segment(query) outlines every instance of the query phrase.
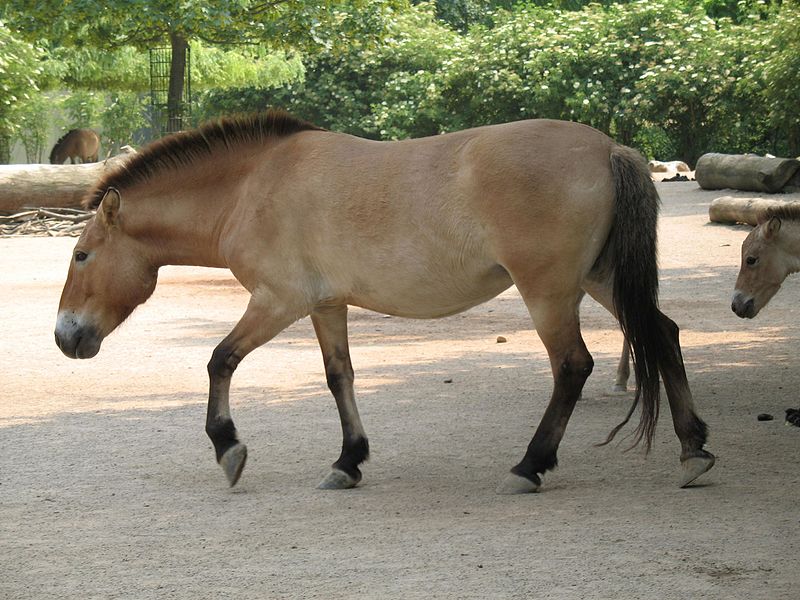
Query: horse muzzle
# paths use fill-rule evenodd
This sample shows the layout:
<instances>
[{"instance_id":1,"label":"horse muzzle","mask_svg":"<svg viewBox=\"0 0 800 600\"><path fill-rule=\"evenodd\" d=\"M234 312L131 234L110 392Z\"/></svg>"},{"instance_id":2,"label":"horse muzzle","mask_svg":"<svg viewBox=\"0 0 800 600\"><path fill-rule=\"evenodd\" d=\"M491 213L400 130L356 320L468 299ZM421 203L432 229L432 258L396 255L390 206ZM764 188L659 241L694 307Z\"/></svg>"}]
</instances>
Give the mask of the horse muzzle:
<instances>
[{"instance_id":1,"label":"horse muzzle","mask_svg":"<svg viewBox=\"0 0 800 600\"><path fill-rule=\"evenodd\" d=\"M99 352L103 337L98 329L91 325L81 324L74 314L60 312L55 330L55 341L60 350L69 358L85 359L94 357Z\"/></svg>"},{"instance_id":2,"label":"horse muzzle","mask_svg":"<svg viewBox=\"0 0 800 600\"><path fill-rule=\"evenodd\" d=\"M736 291L733 296L731 307L732 310L738 317L752 319L758 312L755 306L754 298L745 296L742 292Z\"/></svg>"}]
</instances>

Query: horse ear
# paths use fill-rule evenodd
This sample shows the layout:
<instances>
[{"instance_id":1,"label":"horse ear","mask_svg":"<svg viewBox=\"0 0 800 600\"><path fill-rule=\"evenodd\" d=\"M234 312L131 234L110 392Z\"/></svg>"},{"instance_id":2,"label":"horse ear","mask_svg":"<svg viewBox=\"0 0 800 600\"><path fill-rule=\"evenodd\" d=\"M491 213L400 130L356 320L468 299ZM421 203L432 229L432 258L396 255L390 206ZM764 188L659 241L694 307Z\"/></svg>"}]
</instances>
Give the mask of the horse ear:
<instances>
[{"instance_id":1,"label":"horse ear","mask_svg":"<svg viewBox=\"0 0 800 600\"><path fill-rule=\"evenodd\" d=\"M764 235L765 239L770 240L774 238L778 233L781 227L782 222L780 218L773 216L766 224L764 230Z\"/></svg>"},{"instance_id":2,"label":"horse ear","mask_svg":"<svg viewBox=\"0 0 800 600\"><path fill-rule=\"evenodd\" d=\"M104 196L99 207L98 213L100 214L102 220L107 227L115 227L118 223L118 216L121 198L119 191L115 188L109 187Z\"/></svg>"}]
</instances>

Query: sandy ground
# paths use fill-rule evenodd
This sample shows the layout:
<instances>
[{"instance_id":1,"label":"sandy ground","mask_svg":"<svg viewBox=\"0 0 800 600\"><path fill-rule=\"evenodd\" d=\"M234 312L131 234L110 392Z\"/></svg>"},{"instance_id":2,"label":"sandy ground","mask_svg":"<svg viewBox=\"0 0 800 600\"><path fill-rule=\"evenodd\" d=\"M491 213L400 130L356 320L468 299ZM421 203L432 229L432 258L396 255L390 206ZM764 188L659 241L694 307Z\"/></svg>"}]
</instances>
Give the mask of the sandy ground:
<instances>
[{"instance_id":1,"label":"sandy ground","mask_svg":"<svg viewBox=\"0 0 800 600\"><path fill-rule=\"evenodd\" d=\"M624 452L625 445L594 447L625 414L629 399L604 396L612 384L621 338L610 316L588 299L583 308L584 335L597 363L559 451L560 468L546 476L541 494L511 497L495 495L495 486L522 455L548 399L552 382L544 352L514 289L467 313L439 321L411 321L352 310L351 341L360 407L373 450L360 488L341 492L319 491L314 488L338 454L341 433L309 320L302 320L244 361L233 379L233 415L251 455L239 485L229 490L204 432L206 365L213 348L238 319L248 298L224 271L164 268L155 296L106 342L99 356L89 361L69 361L54 346L52 329L73 239L20 238L0 239L3 398L0 415L0 599L82 598L323 598L781 599L797 598L800 587L800 429L783 425L784 409L800 406L800 317L798 281L791 280L755 321L740 321L728 308L745 228L708 224L707 211L711 199L730 192L703 192L692 182L658 184L665 204L661 224L662 308L681 325L684 353L699 412L712 427L710 449L718 455L717 466L690 489L677 488L679 447L668 418L662 418L652 453ZM761 412L773 413L775 421L757 422Z\"/></svg>"}]
</instances>

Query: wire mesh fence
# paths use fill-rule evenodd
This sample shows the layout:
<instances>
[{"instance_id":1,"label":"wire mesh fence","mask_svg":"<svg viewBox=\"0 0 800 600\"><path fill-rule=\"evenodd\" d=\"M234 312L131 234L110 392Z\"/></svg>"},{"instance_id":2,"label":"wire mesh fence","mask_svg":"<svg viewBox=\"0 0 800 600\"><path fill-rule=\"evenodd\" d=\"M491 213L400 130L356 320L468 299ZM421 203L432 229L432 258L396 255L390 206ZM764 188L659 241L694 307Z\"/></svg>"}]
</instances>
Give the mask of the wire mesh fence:
<instances>
[{"instance_id":1,"label":"wire mesh fence","mask_svg":"<svg viewBox=\"0 0 800 600\"><path fill-rule=\"evenodd\" d=\"M172 59L172 48L150 48L150 75L152 116L154 123L154 127L161 136L170 133L183 130L191 126L191 48L186 47L185 67L183 74L183 81L171 81ZM171 84L180 96L171 102L170 95Z\"/></svg>"}]
</instances>

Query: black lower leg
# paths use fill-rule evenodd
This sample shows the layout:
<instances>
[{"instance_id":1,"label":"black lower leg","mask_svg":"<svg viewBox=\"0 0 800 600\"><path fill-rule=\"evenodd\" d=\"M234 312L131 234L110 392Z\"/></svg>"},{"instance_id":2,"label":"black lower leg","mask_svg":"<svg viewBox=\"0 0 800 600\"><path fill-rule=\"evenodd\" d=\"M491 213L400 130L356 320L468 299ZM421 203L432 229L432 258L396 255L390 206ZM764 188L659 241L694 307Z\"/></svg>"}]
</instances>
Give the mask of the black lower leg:
<instances>
[{"instance_id":1,"label":"black lower leg","mask_svg":"<svg viewBox=\"0 0 800 600\"><path fill-rule=\"evenodd\" d=\"M344 439L340 456L332 466L333 468L345 472L357 482L361 480L362 475L358 465L368 459L369 453L369 446L367 438L363 437L359 437L355 439Z\"/></svg>"},{"instance_id":2,"label":"black lower leg","mask_svg":"<svg viewBox=\"0 0 800 600\"><path fill-rule=\"evenodd\" d=\"M218 463L226 451L239 443L234 424L229 415L228 404L228 396L231 377L242 358L224 344L220 344L214 351L207 367L210 381L209 401L207 414L206 431L214 446Z\"/></svg>"},{"instance_id":3,"label":"black lower leg","mask_svg":"<svg viewBox=\"0 0 800 600\"><path fill-rule=\"evenodd\" d=\"M219 462L226 451L239 443L237 436L236 429L232 420L216 418L207 422L206 427L206 432L214 445L217 463Z\"/></svg>"},{"instance_id":4,"label":"black lower leg","mask_svg":"<svg viewBox=\"0 0 800 600\"><path fill-rule=\"evenodd\" d=\"M588 353L580 360L566 359L561 365L555 381L553 396L521 462L511 469L512 473L528 479L538 485L542 484L540 475L557 467L557 450L583 386L593 367L593 362Z\"/></svg>"},{"instance_id":5,"label":"black lower leg","mask_svg":"<svg viewBox=\"0 0 800 600\"><path fill-rule=\"evenodd\" d=\"M676 324L666 316L661 314L661 326L668 343L670 351L666 352L661 364L660 369L673 420L674 429L681 443L682 449L681 460L693 457L710 455L702 449L708 439L708 428L705 422L694 412L692 396L687 379L679 341L679 330Z\"/></svg>"},{"instance_id":6,"label":"black lower leg","mask_svg":"<svg viewBox=\"0 0 800 600\"><path fill-rule=\"evenodd\" d=\"M362 476L359 465L367 459L369 454L369 448L368 441L361 427L353 395L353 387L354 375L348 352L346 348L337 347L331 356L325 362L326 375L328 386L336 401L341 420L343 435L342 451L339 458L333 463L332 468L343 471L357 483L361 480Z\"/></svg>"}]
</instances>

